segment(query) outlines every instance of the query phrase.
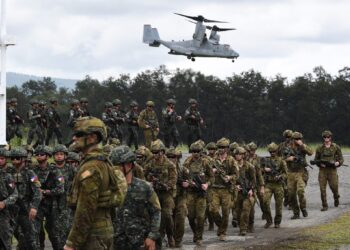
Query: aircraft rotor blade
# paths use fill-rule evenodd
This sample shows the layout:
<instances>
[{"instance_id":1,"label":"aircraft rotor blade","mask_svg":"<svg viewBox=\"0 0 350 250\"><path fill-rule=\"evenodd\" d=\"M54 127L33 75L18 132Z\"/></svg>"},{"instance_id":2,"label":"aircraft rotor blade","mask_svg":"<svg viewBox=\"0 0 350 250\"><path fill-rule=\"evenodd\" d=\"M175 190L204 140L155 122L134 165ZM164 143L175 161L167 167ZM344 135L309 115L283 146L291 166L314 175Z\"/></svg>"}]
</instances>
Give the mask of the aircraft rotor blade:
<instances>
[{"instance_id":1,"label":"aircraft rotor blade","mask_svg":"<svg viewBox=\"0 0 350 250\"><path fill-rule=\"evenodd\" d=\"M203 15L195 16L191 16L178 13L173 13L180 16L181 16L197 21L203 22L214 23L214 22L217 23L226 23L228 22L213 20L207 19L202 16Z\"/></svg>"}]
</instances>

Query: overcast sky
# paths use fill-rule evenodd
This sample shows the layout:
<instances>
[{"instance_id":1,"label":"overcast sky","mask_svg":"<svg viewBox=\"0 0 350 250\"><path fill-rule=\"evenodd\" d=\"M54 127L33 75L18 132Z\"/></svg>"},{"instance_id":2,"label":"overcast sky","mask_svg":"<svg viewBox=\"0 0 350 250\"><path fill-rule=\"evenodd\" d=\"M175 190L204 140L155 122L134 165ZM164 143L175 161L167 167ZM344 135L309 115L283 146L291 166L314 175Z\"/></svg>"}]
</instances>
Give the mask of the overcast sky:
<instances>
[{"instance_id":1,"label":"overcast sky","mask_svg":"<svg viewBox=\"0 0 350 250\"><path fill-rule=\"evenodd\" d=\"M117 77L122 73L129 73L133 75L145 69L153 69L164 63L169 69L188 68L207 74L211 74L224 78L251 69L262 72L266 76L273 76L280 73L290 79L312 70L315 66L323 65L326 70L333 74L345 66L350 66L350 1L340 0L286 0L282 1L272 0L223 0L211 1L207 0L195 1L178 0L174 1L154 0L148 1L128 0L7 0L7 33L15 38L16 46L8 48L8 71L44 76L80 79L88 74L101 80L112 76ZM203 14L206 18L230 22L219 27L233 27L238 30L221 33L221 43L227 43L241 55L233 64L230 59L197 58L196 62L192 62L185 57L169 55L166 47L154 48L142 43L143 24L150 24L158 29L160 36L163 40L174 40L191 39L195 26L179 16L174 15L175 12L191 15Z\"/></svg>"}]
</instances>

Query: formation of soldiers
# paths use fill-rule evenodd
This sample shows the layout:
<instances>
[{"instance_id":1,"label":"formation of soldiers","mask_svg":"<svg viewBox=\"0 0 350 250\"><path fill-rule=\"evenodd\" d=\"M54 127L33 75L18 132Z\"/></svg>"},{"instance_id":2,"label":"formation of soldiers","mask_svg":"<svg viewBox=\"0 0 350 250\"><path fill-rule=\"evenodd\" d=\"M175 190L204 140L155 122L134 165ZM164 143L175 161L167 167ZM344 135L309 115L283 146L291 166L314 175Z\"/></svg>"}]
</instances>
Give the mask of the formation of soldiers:
<instances>
[{"instance_id":1,"label":"formation of soldiers","mask_svg":"<svg viewBox=\"0 0 350 250\"><path fill-rule=\"evenodd\" d=\"M166 108L162 112L165 130L164 143L158 139L159 125L152 101L147 101L145 109L138 114L137 103L132 103L130 111L118 117L114 112L121 110L119 102L107 103L102 120L89 116L86 106L82 108L77 101L72 107L69 123L72 128L72 140L68 148L60 143L51 148L43 143L36 145L35 149L18 147L10 150L0 149L0 193L0 220L8 227L0 227L0 238L3 249L11 249L12 235L16 237L19 249L44 249L45 229L54 249L146 249L160 249L163 242L169 247L181 247L184 234L186 216L193 234L193 243L202 247L205 221L209 222L209 230L217 229L218 241L225 241L229 224L229 217L232 212L232 227L239 227L239 236L254 232L255 207L257 203L266 221L265 228L281 226L283 204L293 211L292 220L308 216L305 188L308 180L308 174L306 156L314 153L303 141L303 136L300 132L288 130L283 131L284 141L278 145L273 142L267 145L269 156L261 157L256 154L257 146L254 142L242 145L225 138L207 144L201 140L200 126L203 120L197 108L197 102L192 99L184 117L188 125L189 156L182 161L182 151L176 147L178 143L178 133L175 123L183 119L174 111L175 101L169 98ZM343 165L344 161L340 147L332 141L333 134L327 130L322 133L323 143L317 148L314 160L309 163L319 166L319 178L322 206L321 211L328 211L326 188L328 182L333 194L335 207L339 207L339 198L337 168ZM135 150L123 144L122 137L118 137L118 127L126 120L130 126L130 134L139 127L144 130L145 146L139 146L136 133L127 140L128 145L134 144ZM273 195L275 202L275 216L271 214L270 204ZM32 118L37 119L43 116L33 107ZM13 120L18 115L12 111ZM36 160L32 163L32 154ZM83 117L82 112L87 112Z\"/></svg>"}]
</instances>

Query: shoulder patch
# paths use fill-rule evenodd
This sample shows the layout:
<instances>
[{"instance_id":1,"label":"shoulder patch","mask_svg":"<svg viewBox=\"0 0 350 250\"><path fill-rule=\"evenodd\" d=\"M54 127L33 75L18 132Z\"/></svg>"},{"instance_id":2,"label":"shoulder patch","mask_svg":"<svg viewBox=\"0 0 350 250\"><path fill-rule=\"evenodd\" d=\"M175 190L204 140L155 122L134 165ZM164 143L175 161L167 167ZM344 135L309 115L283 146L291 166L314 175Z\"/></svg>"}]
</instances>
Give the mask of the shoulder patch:
<instances>
[{"instance_id":1,"label":"shoulder patch","mask_svg":"<svg viewBox=\"0 0 350 250\"><path fill-rule=\"evenodd\" d=\"M90 177L92 174L93 173L89 170L84 171L81 175L81 179L84 179Z\"/></svg>"}]
</instances>

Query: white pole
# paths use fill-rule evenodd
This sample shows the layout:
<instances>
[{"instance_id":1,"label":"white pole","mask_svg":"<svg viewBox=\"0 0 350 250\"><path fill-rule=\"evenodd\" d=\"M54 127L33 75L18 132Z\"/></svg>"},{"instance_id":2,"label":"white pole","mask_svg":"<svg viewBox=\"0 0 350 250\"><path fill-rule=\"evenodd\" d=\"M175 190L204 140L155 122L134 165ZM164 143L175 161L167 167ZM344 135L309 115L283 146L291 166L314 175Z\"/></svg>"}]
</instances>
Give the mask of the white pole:
<instances>
[{"instance_id":1,"label":"white pole","mask_svg":"<svg viewBox=\"0 0 350 250\"><path fill-rule=\"evenodd\" d=\"M6 0L1 0L1 16L0 35L1 65L1 69L0 90L0 145L5 145L7 144L6 139L6 50L7 46L6 41Z\"/></svg>"}]
</instances>

